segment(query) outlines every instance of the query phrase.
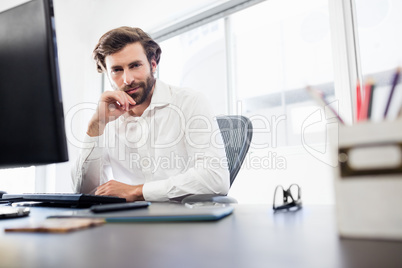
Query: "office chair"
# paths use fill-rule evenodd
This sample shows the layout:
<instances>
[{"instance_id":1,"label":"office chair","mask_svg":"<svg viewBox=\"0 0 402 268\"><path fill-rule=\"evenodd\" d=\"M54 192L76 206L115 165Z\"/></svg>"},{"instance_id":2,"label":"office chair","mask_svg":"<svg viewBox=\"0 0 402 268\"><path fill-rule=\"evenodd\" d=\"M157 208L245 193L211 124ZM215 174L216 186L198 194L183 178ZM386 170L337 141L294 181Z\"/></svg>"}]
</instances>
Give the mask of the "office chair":
<instances>
[{"instance_id":1,"label":"office chair","mask_svg":"<svg viewBox=\"0 0 402 268\"><path fill-rule=\"evenodd\" d=\"M225 148L225 150L228 162L228 166L230 174L230 185L231 187L239 171L248 151L251 142L253 131L253 127L251 121L245 116L230 115L226 116L221 116L216 118L220 129ZM209 194L197 194L186 197L182 200L182 203L208 202L221 203L237 203L236 199L228 196Z\"/></svg>"}]
</instances>

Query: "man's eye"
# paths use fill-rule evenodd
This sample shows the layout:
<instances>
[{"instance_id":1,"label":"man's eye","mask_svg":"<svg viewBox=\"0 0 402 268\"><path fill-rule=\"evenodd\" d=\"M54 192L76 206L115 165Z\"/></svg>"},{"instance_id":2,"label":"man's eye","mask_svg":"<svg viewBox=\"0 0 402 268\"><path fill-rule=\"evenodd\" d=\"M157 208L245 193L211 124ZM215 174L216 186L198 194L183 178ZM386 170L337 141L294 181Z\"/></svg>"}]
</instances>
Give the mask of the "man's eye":
<instances>
[{"instance_id":1,"label":"man's eye","mask_svg":"<svg viewBox=\"0 0 402 268\"><path fill-rule=\"evenodd\" d=\"M136 64L131 65L131 68L138 68L142 65L140 63L136 63Z\"/></svg>"},{"instance_id":2,"label":"man's eye","mask_svg":"<svg viewBox=\"0 0 402 268\"><path fill-rule=\"evenodd\" d=\"M123 69L112 69L112 73L116 73L122 70Z\"/></svg>"}]
</instances>

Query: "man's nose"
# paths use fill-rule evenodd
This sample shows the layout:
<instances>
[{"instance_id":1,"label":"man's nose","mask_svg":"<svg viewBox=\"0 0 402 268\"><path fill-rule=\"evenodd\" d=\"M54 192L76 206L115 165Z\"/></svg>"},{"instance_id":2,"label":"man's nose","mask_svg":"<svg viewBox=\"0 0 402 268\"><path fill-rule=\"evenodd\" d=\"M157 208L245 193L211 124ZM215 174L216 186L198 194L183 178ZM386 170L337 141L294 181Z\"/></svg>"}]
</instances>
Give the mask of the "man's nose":
<instances>
[{"instance_id":1,"label":"man's nose","mask_svg":"<svg viewBox=\"0 0 402 268\"><path fill-rule=\"evenodd\" d=\"M134 81L134 77L130 72L129 70L125 70L124 73L123 77L124 81L124 84L127 85L131 85Z\"/></svg>"}]
</instances>

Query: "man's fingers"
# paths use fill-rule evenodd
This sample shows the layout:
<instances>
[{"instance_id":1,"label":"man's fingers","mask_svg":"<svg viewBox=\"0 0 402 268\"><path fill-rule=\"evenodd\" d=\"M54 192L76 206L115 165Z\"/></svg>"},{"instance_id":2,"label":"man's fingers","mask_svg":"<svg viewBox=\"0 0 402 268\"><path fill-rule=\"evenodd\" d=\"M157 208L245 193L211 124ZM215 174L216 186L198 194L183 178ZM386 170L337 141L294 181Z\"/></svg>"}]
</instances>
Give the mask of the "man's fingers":
<instances>
[{"instance_id":1,"label":"man's fingers","mask_svg":"<svg viewBox=\"0 0 402 268\"><path fill-rule=\"evenodd\" d=\"M108 182L105 183L99 186L98 187L95 193L95 195L102 195L106 194L108 186L107 188L107 186Z\"/></svg>"},{"instance_id":2,"label":"man's fingers","mask_svg":"<svg viewBox=\"0 0 402 268\"><path fill-rule=\"evenodd\" d=\"M118 106L118 103L114 104L116 103L111 103L113 104L109 104L108 107L109 111L113 112L114 110L118 109L117 104Z\"/></svg>"},{"instance_id":3,"label":"man's fingers","mask_svg":"<svg viewBox=\"0 0 402 268\"><path fill-rule=\"evenodd\" d=\"M126 105L126 110L128 111L133 108L136 104L136 103L132 97L126 93L125 92L121 92L123 93L126 100L127 106Z\"/></svg>"},{"instance_id":4,"label":"man's fingers","mask_svg":"<svg viewBox=\"0 0 402 268\"><path fill-rule=\"evenodd\" d=\"M133 98L129 95L127 94L129 102L131 106L134 106L136 103Z\"/></svg>"},{"instance_id":5,"label":"man's fingers","mask_svg":"<svg viewBox=\"0 0 402 268\"><path fill-rule=\"evenodd\" d=\"M125 92L121 92L123 96L124 100L124 110L128 111L129 110L129 106L130 104L128 98L129 97Z\"/></svg>"},{"instance_id":6,"label":"man's fingers","mask_svg":"<svg viewBox=\"0 0 402 268\"><path fill-rule=\"evenodd\" d=\"M99 186L95 193L95 195L108 195L108 193L107 189L106 189L103 187L100 188Z\"/></svg>"},{"instance_id":7,"label":"man's fingers","mask_svg":"<svg viewBox=\"0 0 402 268\"><path fill-rule=\"evenodd\" d=\"M103 93L101 97L101 101L112 104L115 104L117 109L127 111L131 109L136 103L133 98L123 91L107 91Z\"/></svg>"},{"instance_id":8,"label":"man's fingers","mask_svg":"<svg viewBox=\"0 0 402 268\"><path fill-rule=\"evenodd\" d=\"M122 91L118 92L116 92L119 98L118 98L122 109L126 111L129 111L131 107L129 107L135 104L134 100L129 96L129 95Z\"/></svg>"},{"instance_id":9,"label":"man's fingers","mask_svg":"<svg viewBox=\"0 0 402 268\"><path fill-rule=\"evenodd\" d=\"M107 195L111 192L109 191L112 190L111 185L112 187L115 181L113 180L111 180L99 186L98 187L95 193L95 195Z\"/></svg>"}]
</instances>

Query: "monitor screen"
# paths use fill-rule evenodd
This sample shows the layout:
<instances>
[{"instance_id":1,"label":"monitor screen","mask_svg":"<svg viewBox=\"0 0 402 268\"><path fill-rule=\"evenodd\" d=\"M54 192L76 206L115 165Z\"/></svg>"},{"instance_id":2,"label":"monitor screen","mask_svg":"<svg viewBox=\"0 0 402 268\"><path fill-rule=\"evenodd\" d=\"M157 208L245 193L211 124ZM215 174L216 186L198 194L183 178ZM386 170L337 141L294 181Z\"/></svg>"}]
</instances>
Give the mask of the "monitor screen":
<instances>
[{"instance_id":1,"label":"monitor screen","mask_svg":"<svg viewBox=\"0 0 402 268\"><path fill-rule=\"evenodd\" d=\"M57 54L53 8L51 0L34 0L0 13L0 167L19 167L46 164L67 161L68 159L64 120Z\"/></svg>"}]
</instances>

